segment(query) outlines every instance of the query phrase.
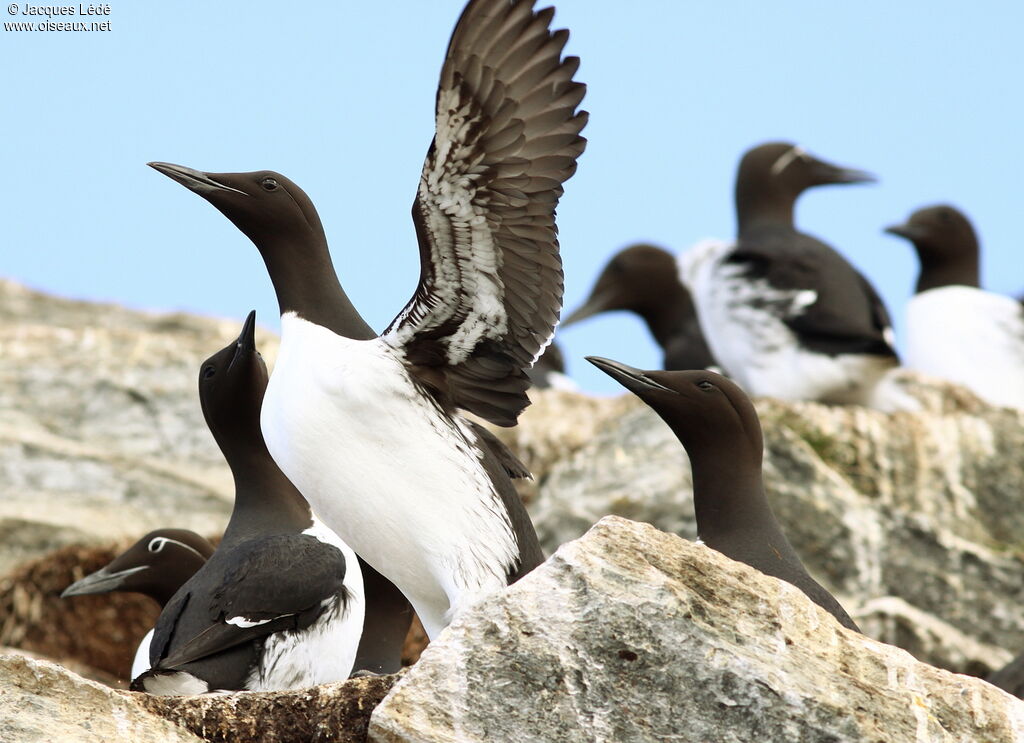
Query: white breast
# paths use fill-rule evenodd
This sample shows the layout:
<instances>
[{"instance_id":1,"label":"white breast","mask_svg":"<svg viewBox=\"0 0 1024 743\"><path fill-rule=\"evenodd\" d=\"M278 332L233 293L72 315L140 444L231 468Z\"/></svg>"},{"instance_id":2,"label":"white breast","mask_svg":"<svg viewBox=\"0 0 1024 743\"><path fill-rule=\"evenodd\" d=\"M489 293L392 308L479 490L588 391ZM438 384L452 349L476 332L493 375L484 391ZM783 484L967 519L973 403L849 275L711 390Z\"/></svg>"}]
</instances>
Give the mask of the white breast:
<instances>
[{"instance_id":1,"label":"white breast","mask_svg":"<svg viewBox=\"0 0 1024 743\"><path fill-rule=\"evenodd\" d=\"M907 305L907 337L906 366L961 384L992 404L1024 408L1024 312L1016 300L971 287L949 286L929 290L914 296Z\"/></svg>"},{"instance_id":2,"label":"white breast","mask_svg":"<svg viewBox=\"0 0 1024 743\"><path fill-rule=\"evenodd\" d=\"M872 404L875 385L893 365L891 360L867 354L848 354L830 356L805 349L784 320L798 315L817 301L817 294L811 289L778 290L764 280L741 277L742 268L724 261L735 244L721 241L707 240L699 243L679 257L680 276L691 292L702 331L712 352L727 374L753 396L769 396L790 400L813 400L841 403Z\"/></svg>"},{"instance_id":3,"label":"white breast","mask_svg":"<svg viewBox=\"0 0 1024 743\"><path fill-rule=\"evenodd\" d=\"M478 595L505 585L507 570L519 554L508 516L473 446L474 436L464 424L447 416L422 395L413 384L396 352L381 340L359 341L349 340L288 313L282 317L282 345L262 410L262 427L270 453L324 521L362 557L401 589L413 604L431 638L450 621L451 611Z\"/></svg>"},{"instance_id":4,"label":"white breast","mask_svg":"<svg viewBox=\"0 0 1024 743\"><path fill-rule=\"evenodd\" d=\"M133 680L150 668L150 645L156 628L150 630L142 639L137 649L131 668L131 678Z\"/></svg>"}]
</instances>

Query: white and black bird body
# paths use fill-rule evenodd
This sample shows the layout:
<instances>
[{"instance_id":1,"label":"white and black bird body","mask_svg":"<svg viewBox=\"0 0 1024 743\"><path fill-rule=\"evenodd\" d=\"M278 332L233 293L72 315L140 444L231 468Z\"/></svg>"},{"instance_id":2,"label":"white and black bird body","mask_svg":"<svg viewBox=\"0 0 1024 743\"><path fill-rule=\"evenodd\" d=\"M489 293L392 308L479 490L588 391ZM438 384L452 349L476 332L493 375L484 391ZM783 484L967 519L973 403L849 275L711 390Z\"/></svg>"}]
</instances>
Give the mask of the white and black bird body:
<instances>
[{"instance_id":1,"label":"white and black bird body","mask_svg":"<svg viewBox=\"0 0 1024 743\"><path fill-rule=\"evenodd\" d=\"M792 218L796 200L803 191L817 185L859 183L873 179L862 171L838 167L808 155L802 148L786 143L768 143L748 151L741 160L735 187L739 234L735 242L704 241L680 256L680 274L692 293L703 332L718 362L749 394L840 403L872 404L876 385L885 373L898 364L888 312L874 288L846 259L822 241L798 231Z\"/></svg>"},{"instance_id":2,"label":"white and black bird body","mask_svg":"<svg viewBox=\"0 0 1024 743\"><path fill-rule=\"evenodd\" d=\"M352 670L363 626L364 599L362 579L354 552L313 516L307 503L275 463L264 445L259 423L260 407L267 384L267 371L254 343L254 315L250 313L239 339L202 363L198 385L205 419L231 468L235 483L235 505L221 544L211 558L167 603L156 625L150 653L151 669L134 680L131 688L158 694L192 694L220 690L281 690L346 679Z\"/></svg>"},{"instance_id":3,"label":"white and black bird body","mask_svg":"<svg viewBox=\"0 0 1024 743\"><path fill-rule=\"evenodd\" d=\"M442 69L436 103L436 133L426 157L412 213L421 256L421 281L411 300L381 336L373 332L347 299L333 270L325 236L311 201L294 183L275 173L209 174L163 163L154 167L207 199L249 236L261 252L277 294L282 317L282 343L263 409L262 426L269 450L321 518L408 597L432 638L449 622L454 610L529 571L543 559L535 532L508 476L523 469L495 438L459 416L460 408L499 425L513 425L527 403L528 369L550 340L561 308L562 278L554 217L555 207L585 142L579 135L587 116L576 110L585 88L572 80L579 60L560 57L568 32L548 30L554 10L533 11L530 1L471 0L455 28Z\"/></svg>"},{"instance_id":4,"label":"white and black bird body","mask_svg":"<svg viewBox=\"0 0 1024 743\"><path fill-rule=\"evenodd\" d=\"M635 244L622 249L613 256L602 270L585 302L561 322L562 329L597 314L612 311L632 312L640 317L663 352L663 368L675 370L708 368L717 364L705 340L690 293L680 279L676 257L662 248L646 244Z\"/></svg>"},{"instance_id":5,"label":"white and black bird body","mask_svg":"<svg viewBox=\"0 0 1024 743\"><path fill-rule=\"evenodd\" d=\"M980 246L975 230L965 215L951 205L936 205L916 210L906 222L888 227L885 231L905 238L913 244L921 264L915 294L907 304L905 364L910 368L963 385L991 404L1024 408L1024 306L1015 299L983 290L980 286Z\"/></svg>"},{"instance_id":6,"label":"white and black bird body","mask_svg":"<svg viewBox=\"0 0 1024 743\"><path fill-rule=\"evenodd\" d=\"M61 594L61 598L84 595L116 592L139 593L154 599L162 609L184 583L200 569L214 552L214 547L208 540L190 530L167 528L151 531L107 565L70 585ZM131 679L149 669L149 653L153 630L149 630L140 643L131 666Z\"/></svg>"},{"instance_id":7,"label":"white and black bird body","mask_svg":"<svg viewBox=\"0 0 1024 743\"><path fill-rule=\"evenodd\" d=\"M756 409L742 389L729 379L710 371L644 371L604 358L588 357L589 361L643 400L669 425L689 456L693 479L693 494L698 536L703 543L733 559L794 585L849 629L860 630L836 599L808 573L773 514L765 492L762 473L763 437Z\"/></svg>"}]
</instances>

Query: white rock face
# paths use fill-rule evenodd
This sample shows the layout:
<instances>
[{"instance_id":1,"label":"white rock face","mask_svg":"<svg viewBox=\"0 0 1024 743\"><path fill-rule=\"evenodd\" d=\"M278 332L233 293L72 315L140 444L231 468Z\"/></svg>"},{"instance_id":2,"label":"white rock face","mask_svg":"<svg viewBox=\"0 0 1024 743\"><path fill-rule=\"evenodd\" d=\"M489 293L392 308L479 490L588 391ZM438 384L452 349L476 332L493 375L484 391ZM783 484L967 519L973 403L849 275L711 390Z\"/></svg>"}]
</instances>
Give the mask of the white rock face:
<instances>
[{"instance_id":1,"label":"white rock face","mask_svg":"<svg viewBox=\"0 0 1024 743\"><path fill-rule=\"evenodd\" d=\"M203 421L197 393L199 363L238 335L240 323L177 315L152 315L111 306L55 298L0 280L0 543L0 575L26 560L73 542L95 542L138 537L149 530L172 525L206 534L222 532L231 509L230 473ZM273 358L278 341L261 332L257 340L263 353Z\"/></svg>"},{"instance_id":2,"label":"white rock face","mask_svg":"<svg viewBox=\"0 0 1024 743\"><path fill-rule=\"evenodd\" d=\"M54 741L81 743L110 743L131 741L135 743L199 743L202 739L168 721L149 713L128 695L75 675L54 664L13 654L0 655L0 738L5 743L49 743Z\"/></svg>"},{"instance_id":3,"label":"white rock face","mask_svg":"<svg viewBox=\"0 0 1024 743\"><path fill-rule=\"evenodd\" d=\"M1024 703L975 678L955 675L914 660L908 653L846 630L797 589L710 550L641 524L612 517L602 520L582 538L564 546L542 566L514 586L459 616L372 714L369 740L381 742L620 741L739 742L849 741L1012 741L1024 739Z\"/></svg>"},{"instance_id":4,"label":"white rock face","mask_svg":"<svg viewBox=\"0 0 1024 743\"><path fill-rule=\"evenodd\" d=\"M769 499L792 544L814 577L832 591L868 635L910 650L917 658L955 671L983 675L1009 661L1024 645L1024 455L1024 412L989 407L964 390L903 371L900 384L921 402L921 412L888 414L863 408L756 399L765 435L765 481ZM687 455L666 424L633 396L572 406L565 393L536 393L519 426L505 435L535 473L538 488L529 508L546 552L580 535L602 516L613 514L647 523L692 540L696 538L690 470ZM548 459L532 456L532 449L518 444L542 439L545 431L564 424L567 409L592 436Z\"/></svg>"}]
</instances>

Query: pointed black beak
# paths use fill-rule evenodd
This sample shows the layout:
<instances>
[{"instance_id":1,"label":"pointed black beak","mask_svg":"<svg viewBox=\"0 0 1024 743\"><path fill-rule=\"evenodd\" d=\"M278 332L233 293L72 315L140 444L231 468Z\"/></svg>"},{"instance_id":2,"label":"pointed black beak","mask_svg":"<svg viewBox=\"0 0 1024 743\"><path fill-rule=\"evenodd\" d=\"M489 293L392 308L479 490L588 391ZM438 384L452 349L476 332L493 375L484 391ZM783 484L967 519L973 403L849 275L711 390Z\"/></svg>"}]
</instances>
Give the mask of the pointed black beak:
<instances>
[{"instance_id":1,"label":"pointed black beak","mask_svg":"<svg viewBox=\"0 0 1024 743\"><path fill-rule=\"evenodd\" d=\"M603 291L598 290L592 293L588 299L579 307L559 322L559 327L564 328L612 308L614 303L612 298L607 290Z\"/></svg>"},{"instance_id":2,"label":"pointed black beak","mask_svg":"<svg viewBox=\"0 0 1024 743\"><path fill-rule=\"evenodd\" d=\"M900 223L885 227L883 232L901 237L913 242L922 236L917 228L913 225L909 223Z\"/></svg>"},{"instance_id":3,"label":"pointed black beak","mask_svg":"<svg viewBox=\"0 0 1024 743\"><path fill-rule=\"evenodd\" d=\"M644 371L609 359L588 355L585 359L610 376L632 392L639 395L644 391L655 390L665 391L678 394L675 390L666 387L648 377Z\"/></svg>"},{"instance_id":4,"label":"pointed black beak","mask_svg":"<svg viewBox=\"0 0 1024 743\"><path fill-rule=\"evenodd\" d=\"M238 338L237 343L241 350L251 350L255 349L255 324L256 310L251 310L245 321L241 332Z\"/></svg>"},{"instance_id":5,"label":"pointed black beak","mask_svg":"<svg viewBox=\"0 0 1024 743\"><path fill-rule=\"evenodd\" d=\"M61 594L61 599L71 596L93 594L100 594L114 591L121 587L127 578L132 575L148 568L144 565L115 572L111 572L105 567L83 578L67 587Z\"/></svg>"},{"instance_id":6,"label":"pointed black beak","mask_svg":"<svg viewBox=\"0 0 1024 743\"><path fill-rule=\"evenodd\" d=\"M148 165L163 174L196 193L204 196L208 194L220 191L248 195L243 191L218 182L206 173L183 166L161 162L149 162Z\"/></svg>"},{"instance_id":7,"label":"pointed black beak","mask_svg":"<svg viewBox=\"0 0 1024 743\"><path fill-rule=\"evenodd\" d=\"M251 310L245 321L241 332L236 342L235 352L228 366L228 371L232 368L235 362L242 358L250 356L256 351L255 336L255 322L256 310Z\"/></svg>"},{"instance_id":8,"label":"pointed black beak","mask_svg":"<svg viewBox=\"0 0 1024 743\"><path fill-rule=\"evenodd\" d=\"M843 184L874 183L878 181L877 177L871 173L860 169L841 167L824 161L816 160L813 165L815 181L820 184Z\"/></svg>"}]
</instances>

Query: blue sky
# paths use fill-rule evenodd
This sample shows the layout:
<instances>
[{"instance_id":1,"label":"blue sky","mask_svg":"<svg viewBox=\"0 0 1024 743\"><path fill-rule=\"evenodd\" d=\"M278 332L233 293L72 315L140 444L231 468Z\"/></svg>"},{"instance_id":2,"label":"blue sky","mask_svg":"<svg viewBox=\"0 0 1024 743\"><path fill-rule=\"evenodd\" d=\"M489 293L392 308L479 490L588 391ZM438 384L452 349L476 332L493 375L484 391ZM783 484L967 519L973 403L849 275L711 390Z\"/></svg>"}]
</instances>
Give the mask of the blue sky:
<instances>
[{"instance_id":1,"label":"blue sky","mask_svg":"<svg viewBox=\"0 0 1024 743\"><path fill-rule=\"evenodd\" d=\"M283 13L281 4L259 1L145 3L112 2L108 33L0 32L0 62L5 73L3 220L0 275L63 295L239 318L256 307L261 325L278 328L273 291L255 247L211 206L144 164L161 159L211 171L280 170L302 186L319 207L342 283L370 323L381 330L407 301L419 276L418 255L409 210L433 125L433 99L440 63L462 0L309 3ZM579 305L609 255L633 241L651 241L678 252L700 238L733 236L732 184L736 162L746 147L771 139L793 139L825 159L874 171L878 185L823 188L804 195L796 214L801 227L835 246L876 283L899 326L917 271L909 245L880 231L918 206L947 200L969 214L983 239L983 282L994 292L1024 291L1024 241L1014 220L1020 208L1024 104L1020 91L1024 4L1008 1L968 5L941 0L835 2L734 2L565 0L557 2L556 25L572 30L569 51L583 59L578 78L588 84L589 146L558 210L569 310ZM617 393L616 384L582 360L584 354L606 355L641 367L657 367L661 356L638 319L609 314L560 334L573 376L590 392Z\"/></svg>"}]
</instances>

